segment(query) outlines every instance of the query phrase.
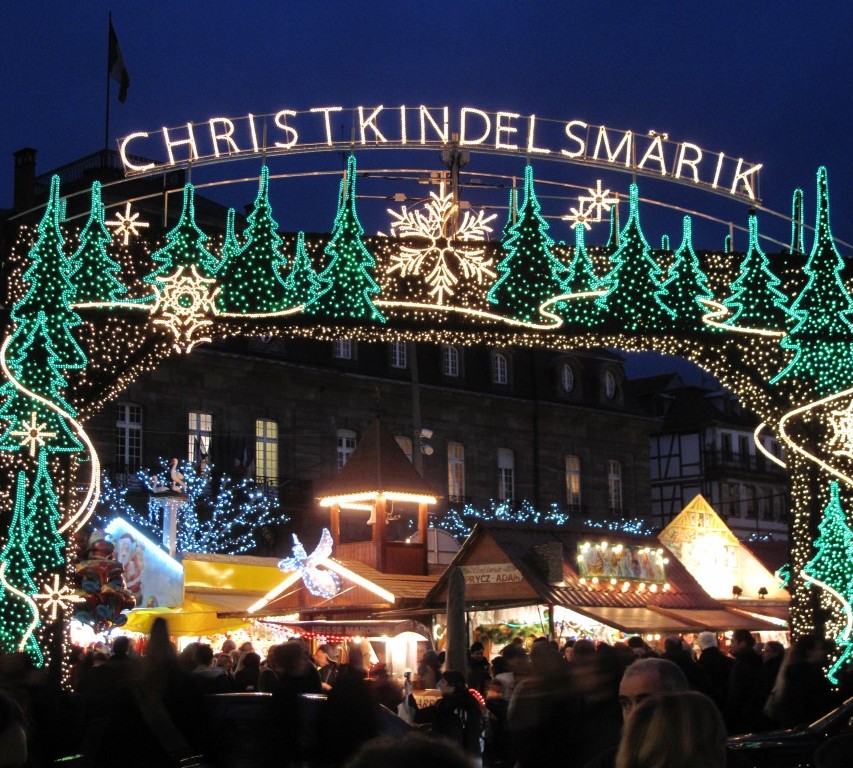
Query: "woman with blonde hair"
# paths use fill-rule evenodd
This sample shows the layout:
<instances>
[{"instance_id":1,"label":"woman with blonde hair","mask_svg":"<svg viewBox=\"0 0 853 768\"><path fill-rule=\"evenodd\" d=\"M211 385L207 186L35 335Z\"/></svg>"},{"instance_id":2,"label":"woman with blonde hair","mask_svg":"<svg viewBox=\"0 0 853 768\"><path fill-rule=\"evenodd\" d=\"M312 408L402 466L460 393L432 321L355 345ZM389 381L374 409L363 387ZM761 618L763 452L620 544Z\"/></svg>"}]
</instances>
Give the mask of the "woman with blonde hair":
<instances>
[{"instance_id":1,"label":"woman with blonde hair","mask_svg":"<svg viewBox=\"0 0 853 768\"><path fill-rule=\"evenodd\" d=\"M716 705L705 695L691 691L655 695L643 701L633 711L630 719L626 722L616 756L614 768L726 768L725 738L726 728Z\"/></svg>"}]
</instances>

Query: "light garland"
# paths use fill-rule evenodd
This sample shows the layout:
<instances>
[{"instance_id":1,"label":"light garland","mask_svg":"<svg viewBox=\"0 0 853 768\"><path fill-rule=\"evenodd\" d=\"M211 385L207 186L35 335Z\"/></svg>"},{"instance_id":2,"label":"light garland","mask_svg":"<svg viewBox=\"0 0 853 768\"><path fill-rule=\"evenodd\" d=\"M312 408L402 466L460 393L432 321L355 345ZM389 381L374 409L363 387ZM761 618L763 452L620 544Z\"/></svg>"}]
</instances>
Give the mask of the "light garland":
<instances>
[{"instance_id":1,"label":"light garland","mask_svg":"<svg viewBox=\"0 0 853 768\"><path fill-rule=\"evenodd\" d=\"M853 300L845 287L830 227L826 170L819 169L815 243L804 269L776 277L758 244L757 219L749 216L750 245L739 269L732 269L726 254L695 254L689 220L665 280L639 225L640 191L632 184L628 222L619 228L618 197L596 185L576 208L574 247L555 243L546 233L530 167L525 169L525 198L516 213L513 195L502 242L473 241L485 260L498 264L493 285L465 279L425 301L423 281L399 275L400 239L364 237L356 211L356 164L349 158L331 237L279 234L268 201L268 171L262 170L258 198L243 243L234 232L234 213L228 215L218 262L204 244L208 238L195 223L193 187L186 185L180 220L161 243L139 240L122 252L107 237L99 187L92 187L91 213L72 257L65 254L58 178L52 179L48 203L35 235L22 226L9 258L11 322L4 330L0 361L4 379L0 409L0 449L25 472L21 482L24 510L41 509L49 526L41 533L40 557L53 557L51 519L58 535L82 526L99 498L100 470L94 447L81 425L141 374L169 355L187 353L203 339L260 333L319 340L426 341L455 345L538 346L569 350L582 346L608 346L628 350L654 349L695 361L737 394L783 442L792 483L792 624L796 635L815 629L802 572L814 555L810 534L816 518L812 489L837 478L839 498L853 489L853 457L849 412L853 405ZM227 287L236 296L227 265L250 250L260 272L254 293L227 311L218 303ZM608 212L599 201L610 205L610 237L605 248L586 248L585 225ZM21 567L7 569L6 581L25 594L35 594L35 583L48 584L53 573L40 573L29 584ZM61 507L83 470L91 472L85 500L73 511ZM801 197L796 195L792 213L792 250L799 250ZM136 280L143 250L154 261L154 271ZM28 551L26 526L12 538ZM57 454L70 454L69 467L60 469ZM269 290L276 300L262 305Z\"/></svg>"}]
</instances>

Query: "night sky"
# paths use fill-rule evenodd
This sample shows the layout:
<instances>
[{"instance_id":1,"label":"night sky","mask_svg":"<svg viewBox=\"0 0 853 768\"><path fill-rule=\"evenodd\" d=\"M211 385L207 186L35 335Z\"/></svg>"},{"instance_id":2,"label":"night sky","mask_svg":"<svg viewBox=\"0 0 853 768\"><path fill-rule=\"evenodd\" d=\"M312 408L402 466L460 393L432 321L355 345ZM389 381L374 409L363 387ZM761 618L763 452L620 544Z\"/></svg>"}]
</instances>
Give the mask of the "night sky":
<instances>
[{"instance_id":1,"label":"night sky","mask_svg":"<svg viewBox=\"0 0 853 768\"><path fill-rule=\"evenodd\" d=\"M503 110L568 122L573 119L643 134L652 129L717 152L763 164L761 187L762 205L787 215L795 186L804 188L806 224L814 223L815 172L822 163L829 170L833 229L837 239L853 244L853 108L852 5L836 1L811 6L793 1L688 3L619 1L607 3L528 2L265 2L58 2L6 3L0 14L3 108L0 119L0 208L12 205L12 152L27 145L36 148L40 174L104 146L108 14L110 10L131 81L127 102L118 104L116 83L112 84L110 147L120 136L224 116L260 115L323 106L428 105ZM283 229L330 230L337 182L329 178L328 189L311 198L291 182L273 187L274 214ZM649 183L639 178L641 194L746 225L746 206L673 184ZM681 214L669 216L656 210L647 216L646 236L655 245L665 231L678 243ZM577 199L543 199L555 240L572 238L568 224L559 219ZM722 226L695 225L697 248L721 249L725 230ZM574 184L593 186L600 170L561 164L555 172ZM411 158L388 152L381 160L359 155L359 167L411 167ZM760 230L781 242L789 241L789 224L760 213ZM253 184L218 191L223 201L240 208L254 198ZM339 158L281 159L273 171L333 165ZM368 231L387 227L385 200L363 214ZM467 170L487 171L501 162L473 152ZM606 175L604 185L626 195L630 176ZM419 152L417 166L442 169L437 157ZM604 223L587 235L588 244L603 241L607 233ZM517 159L508 172L522 176L524 159ZM258 161L240 174L257 176ZM234 172L227 166L217 166L220 177ZM853 246L839 245L843 254L853 256ZM736 234L736 247L745 247L745 236Z\"/></svg>"}]
</instances>

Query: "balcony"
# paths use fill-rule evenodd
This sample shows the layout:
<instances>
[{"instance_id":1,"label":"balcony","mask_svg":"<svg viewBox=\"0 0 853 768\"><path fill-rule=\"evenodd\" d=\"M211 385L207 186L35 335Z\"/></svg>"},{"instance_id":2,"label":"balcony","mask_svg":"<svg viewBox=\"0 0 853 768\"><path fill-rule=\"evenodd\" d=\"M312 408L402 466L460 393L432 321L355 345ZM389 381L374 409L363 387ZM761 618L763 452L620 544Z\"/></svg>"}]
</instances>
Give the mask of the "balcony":
<instances>
[{"instance_id":1,"label":"balcony","mask_svg":"<svg viewBox=\"0 0 853 768\"><path fill-rule=\"evenodd\" d=\"M786 475L784 468L767 458L762 454L751 455L722 450L712 447L705 447L704 454L705 471L729 472L772 475L779 480Z\"/></svg>"}]
</instances>

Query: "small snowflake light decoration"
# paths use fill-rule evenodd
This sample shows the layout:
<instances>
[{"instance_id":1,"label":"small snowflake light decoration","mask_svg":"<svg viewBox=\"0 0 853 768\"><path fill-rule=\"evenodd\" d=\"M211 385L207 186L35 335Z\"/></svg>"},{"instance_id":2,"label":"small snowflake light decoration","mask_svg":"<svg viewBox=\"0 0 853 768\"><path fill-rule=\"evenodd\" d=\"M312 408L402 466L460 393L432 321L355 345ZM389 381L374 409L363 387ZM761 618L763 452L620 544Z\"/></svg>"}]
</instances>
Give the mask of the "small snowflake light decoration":
<instances>
[{"instance_id":1,"label":"small snowflake light decoration","mask_svg":"<svg viewBox=\"0 0 853 768\"><path fill-rule=\"evenodd\" d=\"M32 457L36 455L37 447L44 446L46 442L45 438L57 437L57 432L47 431L47 423L37 424L37 413L33 410L29 424L28 422L21 420L20 429L8 432L10 436L23 438L20 443L21 448L29 443L29 455Z\"/></svg>"},{"instance_id":2,"label":"small snowflake light decoration","mask_svg":"<svg viewBox=\"0 0 853 768\"><path fill-rule=\"evenodd\" d=\"M574 229L579 226L583 226L586 230L591 230L590 218L587 212L584 211L583 203L580 203L578 208L570 208L570 214L562 217L563 220L571 221L572 229Z\"/></svg>"},{"instance_id":3,"label":"small snowflake light decoration","mask_svg":"<svg viewBox=\"0 0 853 768\"><path fill-rule=\"evenodd\" d=\"M42 592L33 596L34 600L43 602L43 608L44 612L50 611L50 621L55 621L60 611L64 612L68 610L72 604L84 601L84 597L78 594L67 584L60 584L59 575L53 574L53 583L45 582L42 587Z\"/></svg>"},{"instance_id":4,"label":"small snowflake light decoration","mask_svg":"<svg viewBox=\"0 0 853 768\"><path fill-rule=\"evenodd\" d=\"M602 183L600 179L596 181L596 188L587 188L588 196L580 196L578 199L580 206L579 210L583 210L584 204L588 204L586 211L587 218L596 223L601 222L605 213L609 212L611 206L618 203L618 197L612 196L609 189L602 189Z\"/></svg>"},{"instance_id":5,"label":"small snowflake light decoration","mask_svg":"<svg viewBox=\"0 0 853 768\"><path fill-rule=\"evenodd\" d=\"M485 215L482 210L475 214L466 210L462 220L454 230L454 222L458 209L452 195L446 191L445 184L441 183L438 193L430 192L430 199L422 209L410 209L403 205L400 213L388 208L388 212L392 217L391 234L404 240L397 254L392 257L388 272L398 271L401 277L422 274L422 270L426 271L425 279L430 288L429 293L439 305L455 293L454 288L459 281L458 270L466 280L474 279L479 284L496 276L492 269L493 259L484 257L485 247L476 244L485 241L492 229L489 225L498 214ZM421 246L416 244L417 239L425 243Z\"/></svg>"},{"instance_id":6,"label":"small snowflake light decoration","mask_svg":"<svg viewBox=\"0 0 853 768\"><path fill-rule=\"evenodd\" d=\"M307 589L313 595L327 599L333 597L340 592L341 584L339 576L332 571L318 568L318 561L328 558L332 554L333 542L329 529L323 529L319 543L311 555L307 555L306 550L299 540L296 534L292 535L293 541L292 556L281 560L278 564L279 569L286 573L291 571L298 570Z\"/></svg>"},{"instance_id":7,"label":"small snowflake light decoration","mask_svg":"<svg viewBox=\"0 0 853 768\"><path fill-rule=\"evenodd\" d=\"M131 213L131 203L127 202L124 214L117 212L115 219L107 220L104 223L109 227L116 229L116 233L123 236L123 245L127 246L131 236L136 237L140 235L139 228L147 228L150 226L149 222L139 220L140 212Z\"/></svg>"},{"instance_id":8,"label":"small snowflake light decoration","mask_svg":"<svg viewBox=\"0 0 853 768\"><path fill-rule=\"evenodd\" d=\"M216 314L215 299L220 289L214 279L201 276L194 265L188 268L183 265L171 275L160 280L162 286L156 287L156 300L151 310L154 317L153 324L166 326L174 334L174 346L178 352L189 353L197 344L212 341L210 336L197 336L198 330L213 325L212 316Z\"/></svg>"}]
</instances>

